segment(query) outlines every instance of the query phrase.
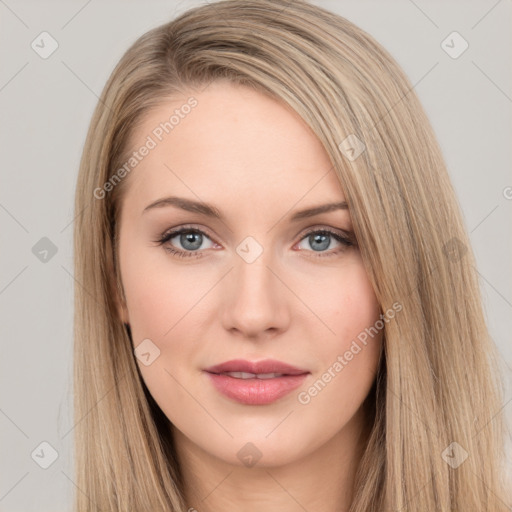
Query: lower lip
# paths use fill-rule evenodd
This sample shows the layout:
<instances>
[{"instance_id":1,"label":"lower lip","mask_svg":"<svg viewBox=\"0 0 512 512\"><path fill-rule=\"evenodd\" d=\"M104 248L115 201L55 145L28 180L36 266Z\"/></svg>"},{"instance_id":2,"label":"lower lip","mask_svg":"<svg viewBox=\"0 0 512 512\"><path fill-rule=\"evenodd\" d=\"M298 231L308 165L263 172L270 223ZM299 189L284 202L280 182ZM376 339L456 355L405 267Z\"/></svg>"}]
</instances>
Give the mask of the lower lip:
<instances>
[{"instance_id":1,"label":"lower lip","mask_svg":"<svg viewBox=\"0 0 512 512\"><path fill-rule=\"evenodd\" d=\"M240 379L225 375L214 374L209 372L206 372L217 390L226 396L240 403L248 405L263 405L271 403L286 395L301 385L307 376L307 373L299 375L278 377L267 379Z\"/></svg>"}]
</instances>

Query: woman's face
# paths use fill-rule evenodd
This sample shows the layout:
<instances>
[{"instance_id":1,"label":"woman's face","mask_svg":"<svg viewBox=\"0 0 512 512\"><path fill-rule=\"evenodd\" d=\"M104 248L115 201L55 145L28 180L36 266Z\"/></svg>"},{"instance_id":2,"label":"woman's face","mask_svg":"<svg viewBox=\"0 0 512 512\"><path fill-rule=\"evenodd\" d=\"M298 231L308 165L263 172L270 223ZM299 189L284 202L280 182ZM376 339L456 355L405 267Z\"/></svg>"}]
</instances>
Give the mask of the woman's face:
<instances>
[{"instance_id":1,"label":"woman's face","mask_svg":"<svg viewBox=\"0 0 512 512\"><path fill-rule=\"evenodd\" d=\"M380 317L379 307L354 238L349 211L341 206L312 215L299 212L345 201L344 194L321 143L294 112L253 89L216 81L201 93L171 100L149 113L132 138L137 163L126 177L128 188L122 204L120 224L120 269L127 305L121 308L122 320L130 324L137 361L147 388L173 425L173 433L185 445L232 464L271 466L295 461L340 438L352 443L362 426L362 404L375 378L381 345L381 332L368 336L368 330ZM247 367L235 362L233 366L213 369L215 365L234 360L245 360ZM269 359L281 362L275 366L251 366ZM291 376L281 363L295 367L297 375ZM215 375L223 370L242 373Z\"/></svg>"}]
</instances>

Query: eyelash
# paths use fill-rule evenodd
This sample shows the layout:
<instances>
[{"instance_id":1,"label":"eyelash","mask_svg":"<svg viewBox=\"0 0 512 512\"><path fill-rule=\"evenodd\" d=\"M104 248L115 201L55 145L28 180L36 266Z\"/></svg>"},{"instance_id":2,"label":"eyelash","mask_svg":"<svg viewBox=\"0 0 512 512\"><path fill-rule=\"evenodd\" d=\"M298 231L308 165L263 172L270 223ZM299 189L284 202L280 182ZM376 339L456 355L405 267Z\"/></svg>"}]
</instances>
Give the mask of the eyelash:
<instances>
[{"instance_id":1,"label":"eyelash","mask_svg":"<svg viewBox=\"0 0 512 512\"><path fill-rule=\"evenodd\" d=\"M356 245L350 238L341 236L340 234L328 228L320 229L315 229L313 228L304 234L300 240L301 241L312 234L317 234L330 235L343 245L342 247L336 250L315 252L316 251L306 251L315 253L313 257L330 257L335 256L352 246ZM164 245L173 238L183 233L194 233L203 235L210 239L211 239L203 230L191 227L186 226L165 233L159 238L160 239L153 241L159 245ZM184 257L202 257L203 251L199 250L195 251L183 251L168 245L163 247L165 250L173 255L181 258Z\"/></svg>"}]
</instances>

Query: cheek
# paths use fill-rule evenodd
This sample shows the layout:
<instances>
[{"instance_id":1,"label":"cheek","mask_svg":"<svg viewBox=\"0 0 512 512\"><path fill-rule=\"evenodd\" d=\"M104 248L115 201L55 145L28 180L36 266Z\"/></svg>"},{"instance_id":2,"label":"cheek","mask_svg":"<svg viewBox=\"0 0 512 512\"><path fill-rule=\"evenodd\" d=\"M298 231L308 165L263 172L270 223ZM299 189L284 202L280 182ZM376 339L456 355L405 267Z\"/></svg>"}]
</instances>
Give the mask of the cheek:
<instances>
[{"instance_id":1,"label":"cheek","mask_svg":"<svg viewBox=\"0 0 512 512\"><path fill-rule=\"evenodd\" d=\"M190 398L173 377L182 382L183 361L193 359L193 352L198 348L189 341L197 338L191 327L191 320L201 309L200 298L204 295L206 286L200 283L202 278L195 273L181 271L167 261L166 255L157 254L161 249L153 249L146 252L135 249L131 252L127 243L121 265L121 272L127 303L134 349L139 345L151 353L151 363L146 366L142 360L137 362L144 381L153 397L163 410L169 411L180 410L187 405ZM148 338L154 345L147 343Z\"/></svg>"},{"instance_id":2,"label":"cheek","mask_svg":"<svg viewBox=\"0 0 512 512\"><path fill-rule=\"evenodd\" d=\"M367 328L371 326L379 319L380 311L379 305L372 286L368 278L362 261L358 255L351 261L342 267L328 279L324 280L322 290L310 295L308 300L315 299L310 302L312 311L318 312L318 316L329 329L330 335L326 337L330 340L327 344L327 351L341 350L350 344L351 340L356 337Z\"/></svg>"},{"instance_id":3,"label":"cheek","mask_svg":"<svg viewBox=\"0 0 512 512\"><path fill-rule=\"evenodd\" d=\"M322 382L317 386L321 390L324 383L328 383L330 391L324 394L325 405L336 396L343 397L346 406L350 409L350 404L355 405L363 400L376 374L381 347L383 330L380 320L380 308L372 286L367 276L363 263L359 260L345 267L332 285L328 288L317 303L318 311L323 311L323 319L332 332L317 349L320 362L317 373Z\"/></svg>"},{"instance_id":4,"label":"cheek","mask_svg":"<svg viewBox=\"0 0 512 512\"><path fill-rule=\"evenodd\" d=\"M373 289L362 265L354 266L351 276L346 280L347 286L342 289L341 294L340 307L336 312L336 320L342 335L342 339L349 340L356 338L368 328L375 324L379 317L380 309Z\"/></svg>"},{"instance_id":5,"label":"cheek","mask_svg":"<svg viewBox=\"0 0 512 512\"><path fill-rule=\"evenodd\" d=\"M168 258L163 248L156 248L152 247L148 250L133 248L127 243L124 252L121 257L121 275L126 297L134 345L146 338L154 339L157 344L183 319L189 310L197 305L205 291L204 279L197 273L182 271L169 263Z\"/></svg>"}]
</instances>

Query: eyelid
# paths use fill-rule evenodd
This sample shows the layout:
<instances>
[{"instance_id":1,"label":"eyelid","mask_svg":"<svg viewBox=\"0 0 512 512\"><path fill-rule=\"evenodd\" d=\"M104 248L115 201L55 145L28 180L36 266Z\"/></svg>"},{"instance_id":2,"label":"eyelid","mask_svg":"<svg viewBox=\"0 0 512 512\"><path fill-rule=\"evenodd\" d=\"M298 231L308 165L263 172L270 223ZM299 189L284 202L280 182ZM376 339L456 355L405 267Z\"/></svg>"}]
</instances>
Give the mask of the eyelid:
<instances>
[{"instance_id":1,"label":"eyelid","mask_svg":"<svg viewBox=\"0 0 512 512\"><path fill-rule=\"evenodd\" d=\"M303 241L311 233L320 233L324 232L335 238L335 240L342 246L336 249L331 249L327 251L312 251L300 249L301 252L311 253L314 258L333 257L338 255L351 247L358 247L354 232L319 224L306 228L306 231L302 230L293 238L299 237L294 246ZM154 243L164 246L165 250L177 257L203 257L205 249L195 251L191 251L172 247L165 247L165 244L183 232L195 232L207 237L213 244L220 245L216 241L216 237L210 236L208 228L194 224L186 224L167 229Z\"/></svg>"},{"instance_id":2,"label":"eyelid","mask_svg":"<svg viewBox=\"0 0 512 512\"><path fill-rule=\"evenodd\" d=\"M216 241L216 236L211 235L209 231L206 227L195 224L184 224L166 230L160 235L158 240L155 240L155 242L160 242L169 235L173 234L172 239L183 231L199 232L200 233L207 236L212 242L223 245Z\"/></svg>"},{"instance_id":3,"label":"eyelid","mask_svg":"<svg viewBox=\"0 0 512 512\"><path fill-rule=\"evenodd\" d=\"M293 238L295 239L300 236L298 241L302 241L310 232L323 231L334 232L340 236L356 245L357 243L354 233L352 231L334 227L323 224L318 224L299 230L297 234ZM172 238L182 231L188 230L198 232L205 235L212 240L212 242L222 245L221 243L216 241L216 236L211 235L208 228L204 226L196 224L184 224L166 230L160 235L158 240L155 240L155 243L160 242L169 235L173 234Z\"/></svg>"},{"instance_id":4,"label":"eyelid","mask_svg":"<svg viewBox=\"0 0 512 512\"><path fill-rule=\"evenodd\" d=\"M333 232L355 244L356 242L355 236L353 232L349 230L344 230L340 228L336 228L331 226L319 224L320 225L315 225L309 228L306 228L305 232L301 231L295 236L297 237L301 234L301 240L311 232L324 231Z\"/></svg>"}]
</instances>

